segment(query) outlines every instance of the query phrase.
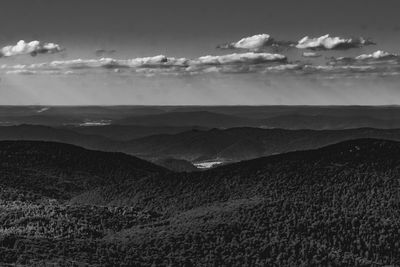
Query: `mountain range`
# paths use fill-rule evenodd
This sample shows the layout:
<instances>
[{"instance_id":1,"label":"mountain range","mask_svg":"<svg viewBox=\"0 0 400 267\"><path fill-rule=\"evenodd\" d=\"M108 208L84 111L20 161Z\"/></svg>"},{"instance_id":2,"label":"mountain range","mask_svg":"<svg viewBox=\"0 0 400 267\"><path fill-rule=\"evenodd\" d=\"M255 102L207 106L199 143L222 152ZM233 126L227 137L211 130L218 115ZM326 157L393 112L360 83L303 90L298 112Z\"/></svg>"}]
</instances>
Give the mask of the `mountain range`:
<instances>
[{"instance_id":1,"label":"mountain range","mask_svg":"<svg viewBox=\"0 0 400 267\"><path fill-rule=\"evenodd\" d=\"M202 265L323 266L363 266L398 265L400 259L398 223L400 219L399 206L400 142L374 139L358 139L343 142L312 150L284 153L226 165L202 172L180 173L172 172L140 159L119 153L99 152L59 143L31 141L0 141L0 178L1 207L0 263L5 265L17 262L21 265L70 264L128 266Z\"/></svg>"},{"instance_id":2,"label":"mountain range","mask_svg":"<svg viewBox=\"0 0 400 267\"><path fill-rule=\"evenodd\" d=\"M194 129L174 134L166 134L152 135L126 141L122 140L111 139L105 135L88 134L82 133L74 128L55 128L47 126L25 125L9 126L0 127L0 140L29 140L61 142L80 146L90 149L122 152L155 162L160 162L167 159L184 160L193 163L212 161L220 161L224 163L234 162L292 151L312 149L347 140L363 138L373 138L400 141L400 129L377 129L367 128L340 130L292 130L251 128L247 127L237 128L202 130ZM133 128L121 127L129 133Z\"/></svg>"},{"instance_id":3,"label":"mountain range","mask_svg":"<svg viewBox=\"0 0 400 267\"><path fill-rule=\"evenodd\" d=\"M367 127L376 128L400 128L400 108L396 106L273 106L1 106L0 111L0 125L11 125L30 124L63 127L76 127L116 125L116 128L128 125L154 127L155 133L173 133L171 132L161 132L159 128L183 127L219 128L246 127L280 128L289 129L343 129ZM111 133L103 128L103 133Z\"/></svg>"}]
</instances>

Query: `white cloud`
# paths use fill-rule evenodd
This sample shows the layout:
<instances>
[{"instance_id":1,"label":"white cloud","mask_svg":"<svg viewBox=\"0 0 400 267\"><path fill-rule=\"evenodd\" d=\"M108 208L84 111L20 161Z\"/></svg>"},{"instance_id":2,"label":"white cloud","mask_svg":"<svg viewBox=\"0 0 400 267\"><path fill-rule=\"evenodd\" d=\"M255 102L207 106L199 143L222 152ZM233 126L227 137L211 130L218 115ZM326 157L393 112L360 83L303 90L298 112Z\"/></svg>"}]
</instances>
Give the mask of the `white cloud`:
<instances>
[{"instance_id":1,"label":"white cloud","mask_svg":"<svg viewBox=\"0 0 400 267\"><path fill-rule=\"evenodd\" d=\"M312 58L321 57L321 54L320 54L313 52L303 52L302 55L304 57L308 57Z\"/></svg>"},{"instance_id":2,"label":"white cloud","mask_svg":"<svg viewBox=\"0 0 400 267\"><path fill-rule=\"evenodd\" d=\"M123 68L157 68L174 67L172 66L180 67L184 67L189 64L189 60L185 58L181 58L167 57L163 55L158 55L158 56L138 58L123 60L115 59L111 58L91 59L84 59L66 60L54 61L47 63L43 63L28 65L25 67L30 68L43 68L47 69L56 68L83 69L96 68L108 68L112 69Z\"/></svg>"},{"instance_id":3,"label":"white cloud","mask_svg":"<svg viewBox=\"0 0 400 267\"><path fill-rule=\"evenodd\" d=\"M25 42L24 40L20 40L16 45L12 45L6 46L0 49L0 57L2 56L7 57L19 55L29 54L33 56L38 55L36 54L54 53L59 52L63 49L57 44L51 43L42 43L38 41Z\"/></svg>"},{"instance_id":4,"label":"white cloud","mask_svg":"<svg viewBox=\"0 0 400 267\"><path fill-rule=\"evenodd\" d=\"M16 73L21 73L31 71L68 71L72 70L81 71L93 69L112 69L117 73L123 72L123 69L141 73L145 72L160 73L188 73L194 71L205 71L211 66L216 66L217 70L223 72L225 71L240 72L250 71L249 66L258 65L280 63L286 63L287 59L284 55L276 54L247 52L249 53L238 53L214 56L210 55L192 59L168 57L161 55L150 57L138 58L123 60L110 58L63 60L25 65L20 64L11 66L5 65L0 66L0 70L10 71Z\"/></svg>"},{"instance_id":5,"label":"white cloud","mask_svg":"<svg viewBox=\"0 0 400 267\"><path fill-rule=\"evenodd\" d=\"M17 69L13 70L8 70L4 73L8 74L12 74L27 75L45 74L56 75L69 74L67 73L62 71L54 70L39 70L21 69Z\"/></svg>"},{"instance_id":6,"label":"white cloud","mask_svg":"<svg viewBox=\"0 0 400 267\"><path fill-rule=\"evenodd\" d=\"M221 45L217 47L220 48L230 48L254 50L259 50L264 47L269 46L270 46L274 43L274 39L268 34L260 34L252 36L243 38L241 40L227 44Z\"/></svg>"},{"instance_id":7,"label":"white cloud","mask_svg":"<svg viewBox=\"0 0 400 267\"><path fill-rule=\"evenodd\" d=\"M372 59L374 60L379 59L383 60L400 58L400 56L396 54L392 54L381 50L379 50L369 54L363 54L354 58L357 60L368 60Z\"/></svg>"},{"instance_id":8,"label":"white cloud","mask_svg":"<svg viewBox=\"0 0 400 267\"><path fill-rule=\"evenodd\" d=\"M372 42L361 37L356 39L350 38L332 37L328 34L323 36L314 38L310 38L309 36L306 36L297 42L296 48L303 49L330 50L338 49L336 50L344 49L355 48L373 44Z\"/></svg>"},{"instance_id":9,"label":"white cloud","mask_svg":"<svg viewBox=\"0 0 400 267\"><path fill-rule=\"evenodd\" d=\"M271 71L280 71L301 70L303 69L303 65L297 64L282 64L284 65L270 66L265 68L265 70L266 72Z\"/></svg>"},{"instance_id":10,"label":"white cloud","mask_svg":"<svg viewBox=\"0 0 400 267\"><path fill-rule=\"evenodd\" d=\"M228 64L256 64L272 62L286 62L287 60L286 56L280 54L262 53L257 53L249 52L247 53L237 53L225 55L215 56L210 55L201 57L194 61L193 60L194 64L219 65Z\"/></svg>"},{"instance_id":11,"label":"white cloud","mask_svg":"<svg viewBox=\"0 0 400 267\"><path fill-rule=\"evenodd\" d=\"M9 74L20 74L77 75L93 74L128 75L136 74L151 77L157 75L197 75L211 73L217 74L236 73L259 73L260 75L270 73L278 74L303 75L319 75L322 77L328 75L356 77L354 75L398 75L400 71L400 60L398 55L378 51L371 54L362 55L352 58L339 58L333 59L326 65L314 66L316 65L306 65L300 62L289 63L286 56L280 54L247 52L248 53L237 53L222 55L208 55L193 59L169 57L161 55L150 57L127 59L117 59L109 58L64 60L24 65L20 64L16 65L0 65L0 73Z\"/></svg>"},{"instance_id":12,"label":"white cloud","mask_svg":"<svg viewBox=\"0 0 400 267\"><path fill-rule=\"evenodd\" d=\"M257 52L269 47L273 47L276 49L281 46L288 47L293 44L293 42L287 41L283 41L275 40L271 35L267 34L263 33L265 34L259 34L243 38L240 40L236 42L227 43L227 44L218 45L217 48L224 49L244 49Z\"/></svg>"},{"instance_id":13,"label":"white cloud","mask_svg":"<svg viewBox=\"0 0 400 267\"><path fill-rule=\"evenodd\" d=\"M356 57L344 57L332 58L329 63L329 65L382 65L386 65L390 68L396 67L400 67L400 55L390 53L383 51L379 50L369 54L363 54Z\"/></svg>"}]
</instances>

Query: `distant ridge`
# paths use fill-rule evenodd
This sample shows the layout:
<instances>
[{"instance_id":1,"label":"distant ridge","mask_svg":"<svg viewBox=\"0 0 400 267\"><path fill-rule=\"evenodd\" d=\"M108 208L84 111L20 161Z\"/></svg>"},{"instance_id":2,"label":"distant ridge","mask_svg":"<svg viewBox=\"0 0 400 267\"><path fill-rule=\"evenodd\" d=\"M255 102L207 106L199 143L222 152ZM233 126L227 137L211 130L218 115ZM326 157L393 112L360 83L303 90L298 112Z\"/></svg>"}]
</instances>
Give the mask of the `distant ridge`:
<instances>
[{"instance_id":1,"label":"distant ridge","mask_svg":"<svg viewBox=\"0 0 400 267\"><path fill-rule=\"evenodd\" d=\"M317 148L347 140L362 138L374 138L400 141L400 129L378 129L366 128L342 130L301 130L267 129L244 127L221 129L200 130L195 128L187 131L171 134L159 134L126 141L113 139L98 135L81 133L70 128L57 128L46 126L26 125L12 126L0 127L0 140L28 140L61 142L81 146L85 148L104 151L115 151L122 152L155 162L160 162L169 158L188 161L194 163L209 161L220 161L226 163L250 159L297 150L304 150ZM127 131L134 130L136 126L125 126L121 131ZM100 131L105 128L101 127Z\"/></svg>"},{"instance_id":2,"label":"distant ridge","mask_svg":"<svg viewBox=\"0 0 400 267\"><path fill-rule=\"evenodd\" d=\"M115 124L128 125L136 125L159 126L188 126L211 127L223 127L246 126L250 124L254 124L251 119L242 118L237 116L217 113L206 111L197 111L185 112L171 112L153 115L148 115L128 117L123 119L114 121Z\"/></svg>"}]
</instances>

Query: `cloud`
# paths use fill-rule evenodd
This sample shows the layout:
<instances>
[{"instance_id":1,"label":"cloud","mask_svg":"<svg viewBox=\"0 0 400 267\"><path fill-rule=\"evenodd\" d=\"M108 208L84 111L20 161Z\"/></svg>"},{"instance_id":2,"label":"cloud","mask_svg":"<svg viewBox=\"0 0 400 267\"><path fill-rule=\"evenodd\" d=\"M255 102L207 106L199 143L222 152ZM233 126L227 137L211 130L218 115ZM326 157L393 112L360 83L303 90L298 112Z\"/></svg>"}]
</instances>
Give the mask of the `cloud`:
<instances>
[{"instance_id":1,"label":"cloud","mask_svg":"<svg viewBox=\"0 0 400 267\"><path fill-rule=\"evenodd\" d=\"M20 40L16 45L12 45L6 46L0 49L0 57L7 57L21 55L29 54L33 56L36 56L37 54L56 53L62 51L61 47L57 44L51 43L42 43L38 41L32 41L28 43L27 44L24 40Z\"/></svg>"},{"instance_id":2,"label":"cloud","mask_svg":"<svg viewBox=\"0 0 400 267\"><path fill-rule=\"evenodd\" d=\"M389 53L381 50L379 50L374 52L371 54L363 54L354 58L357 60L385 60L400 59L400 56L396 54Z\"/></svg>"},{"instance_id":3,"label":"cloud","mask_svg":"<svg viewBox=\"0 0 400 267\"><path fill-rule=\"evenodd\" d=\"M369 54L364 54L354 57L339 57L330 59L325 66L308 66L307 69L312 72L319 71L323 73L333 73L343 75L351 75L355 73L362 74L369 74L381 76L388 76L399 75L400 69L400 55L390 53L379 50Z\"/></svg>"},{"instance_id":4,"label":"cloud","mask_svg":"<svg viewBox=\"0 0 400 267\"><path fill-rule=\"evenodd\" d=\"M300 40L298 42L296 46L299 49L323 50L343 50L353 48L357 48L365 46L374 44L372 41L364 39L363 37L355 38L347 38L349 39L338 37L332 37L328 34L323 36L314 38L310 38L309 36L306 36Z\"/></svg>"},{"instance_id":5,"label":"cloud","mask_svg":"<svg viewBox=\"0 0 400 267\"><path fill-rule=\"evenodd\" d=\"M279 46L288 45L287 46L291 44L291 42L283 41L278 41L273 38L268 34L259 34L243 38L240 40L236 42L227 43L227 44L218 45L217 48L224 49L244 49L252 51L259 51L265 48L270 47L275 47Z\"/></svg>"},{"instance_id":6,"label":"cloud","mask_svg":"<svg viewBox=\"0 0 400 267\"><path fill-rule=\"evenodd\" d=\"M400 55L395 54L386 52L381 50L379 50L369 54L363 54L356 57L345 57L331 58L331 60L327 63L330 65L349 65L353 64L362 65L366 64L367 65L385 65L395 66L395 65L399 66L400 64Z\"/></svg>"},{"instance_id":7,"label":"cloud","mask_svg":"<svg viewBox=\"0 0 400 267\"><path fill-rule=\"evenodd\" d=\"M72 70L77 71L85 71L107 69L113 69L115 73L121 73L125 70L140 73L147 73L176 74L198 72L209 72L214 67L215 72L253 72L268 65L288 62L286 56L280 54L258 53L249 52L247 53L236 53L224 55L213 56L209 55L193 59L169 57L161 55L150 57L137 58L124 60L110 58L90 59L61 60L49 62L24 65L4 65L0 66L0 71L2 70L10 73L33 74L33 71L51 72L56 72Z\"/></svg>"},{"instance_id":8,"label":"cloud","mask_svg":"<svg viewBox=\"0 0 400 267\"><path fill-rule=\"evenodd\" d=\"M259 34L250 37L246 37L236 42L228 43L229 44L218 45L217 48L226 49L241 49L258 50L266 46L271 46L274 42L273 38L268 34Z\"/></svg>"},{"instance_id":9,"label":"cloud","mask_svg":"<svg viewBox=\"0 0 400 267\"><path fill-rule=\"evenodd\" d=\"M300 61L296 62L289 62L285 55L280 54L247 52L222 55L208 55L192 59L184 58L167 57L163 55L148 57L128 59L115 59L111 58L89 59L61 60L56 61L23 65L0 65L0 73L9 74L30 74L65 75L106 74L122 76L136 74L151 77L158 75L183 75L226 74L257 73L261 75L273 74L280 75L314 75L318 77L356 77L372 75L388 76L389 75L400 75L400 60L398 55L380 51L370 54L366 54L351 58L333 58L324 65L314 65Z\"/></svg>"},{"instance_id":10,"label":"cloud","mask_svg":"<svg viewBox=\"0 0 400 267\"><path fill-rule=\"evenodd\" d=\"M208 56L199 57L197 60L193 61L193 64L212 65L236 64L258 64L262 63L281 62L287 62L286 56L280 54L262 53L257 53L249 52L247 53L237 53L225 55L217 56L212 56L208 55Z\"/></svg>"},{"instance_id":11,"label":"cloud","mask_svg":"<svg viewBox=\"0 0 400 267\"><path fill-rule=\"evenodd\" d=\"M67 72L55 70L38 70L20 69L16 69L14 70L8 70L4 73L9 74L28 75L32 75L41 74L46 75L44 74L51 75L55 75L70 74Z\"/></svg>"},{"instance_id":12,"label":"cloud","mask_svg":"<svg viewBox=\"0 0 400 267\"><path fill-rule=\"evenodd\" d=\"M313 52L303 52L302 55L304 57L314 58L321 57L321 54L320 54Z\"/></svg>"}]
</instances>

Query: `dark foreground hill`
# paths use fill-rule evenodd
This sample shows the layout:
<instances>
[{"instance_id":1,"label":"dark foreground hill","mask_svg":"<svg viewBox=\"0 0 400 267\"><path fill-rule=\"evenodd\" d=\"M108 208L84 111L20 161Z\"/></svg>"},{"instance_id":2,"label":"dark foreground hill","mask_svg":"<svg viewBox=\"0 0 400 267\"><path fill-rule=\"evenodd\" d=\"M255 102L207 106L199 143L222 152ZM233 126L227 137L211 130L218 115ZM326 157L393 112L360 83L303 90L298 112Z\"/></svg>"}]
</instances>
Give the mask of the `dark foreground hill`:
<instances>
[{"instance_id":1,"label":"dark foreground hill","mask_svg":"<svg viewBox=\"0 0 400 267\"><path fill-rule=\"evenodd\" d=\"M29 171L18 184L7 184L1 195L0 262L19 265L92 266L336 266L398 266L400 262L400 143L373 139L362 139L344 142L315 150L288 153L219 167L209 171L190 173L171 173L128 156L123 160L104 162L111 154L91 151L88 159L77 156L83 150L69 145L67 151L53 144L31 142L28 148L24 142L21 149L16 149L18 142L13 142L12 157L27 158L23 161L9 160L1 166L1 170L15 170L1 177L9 177L4 181L10 181L19 176L18 170L23 166L35 173L51 173L43 167L48 165L60 172L72 164L61 164L60 158L76 159L71 162L78 162L72 173L93 172L103 180L107 173L113 173L115 177L126 177L118 174L133 165L132 173L147 173L142 178L124 179L109 183L95 182L82 193L71 199L68 206L57 201L39 202L33 199L16 202L9 198L25 182L29 181ZM29 163L29 158L43 158ZM9 155L7 147L3 145L3 149ZM115 168L120 172L106 171ZM89 162L101 162L95 166ZM2 161L10 157L2 156Z\"/></svg>"}]
</instances>

